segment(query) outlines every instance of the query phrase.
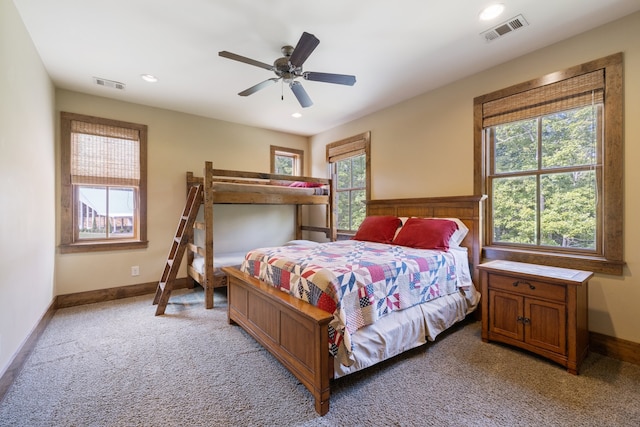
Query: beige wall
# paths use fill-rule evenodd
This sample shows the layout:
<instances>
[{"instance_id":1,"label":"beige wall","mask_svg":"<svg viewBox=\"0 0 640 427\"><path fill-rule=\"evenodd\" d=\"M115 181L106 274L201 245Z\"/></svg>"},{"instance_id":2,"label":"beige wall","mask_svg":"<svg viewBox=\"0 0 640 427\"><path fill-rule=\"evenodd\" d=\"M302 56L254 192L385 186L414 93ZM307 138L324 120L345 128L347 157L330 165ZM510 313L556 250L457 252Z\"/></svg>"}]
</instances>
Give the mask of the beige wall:
<instances>
[{"instance_id":1,"label":"beige wall","mask_svg":"<svg viewBox=\"0 0 640 427\"><path fill-rule=\"evenodd\" d=\"M201 177L205 160L212 161L214 168L264 172L270 171L270 144L308 151L308 138L134 104L63 90L56 90L56 110L84 114L148 125L148 249L139 250L56 255L56 293L59 295L155 281L159 280L176 227L186 199L185 175L188 170ZM236 251L283 243L293 238L293 208L289 206L216 206L214 210L216 221L214 236L217 251ZM132 277L130 273L133 265L139 266L140 276ZM186 277L184 262L177 277ZM59 158L55 164L59 181ZM60 210L59 200L56 200L56 213Z\"/></svg>"},{"instance_id":2,"label":"beige wall","mask_svg":"<svg viewBox=\"0 0 640 427\"><path fill-rule=\"evenodd\" d=\"M618 21L532 53L442 88L318 135L312 138L312 174L324 174L325 144L370 130L372 134L372 198L385 198L456 195L472 194L473 188L473 101L474 97L559 70L618 52L624 52L625 70L625 244L624 251L627 264L623 277L596 275L590 284L589 293L590 330L640 343L640 332L637 306L640 295L640 223L636 220L640 205L635 183L640 182L640 169L636 164L640 159L640 63L640 13L636 13Z\"/></svg>"},{"instance_id":3,"label":"beige wall","mask_svg":"<svg viewBox=\"0 0 640 427\"><path fill-rule=\"evenodd\" d=\"M0 377L21 345L54 299L54 269L55 235L53 210L55 205L54 194L54 88L12 2L0 0Z\"/></svg>"}]
</instances>

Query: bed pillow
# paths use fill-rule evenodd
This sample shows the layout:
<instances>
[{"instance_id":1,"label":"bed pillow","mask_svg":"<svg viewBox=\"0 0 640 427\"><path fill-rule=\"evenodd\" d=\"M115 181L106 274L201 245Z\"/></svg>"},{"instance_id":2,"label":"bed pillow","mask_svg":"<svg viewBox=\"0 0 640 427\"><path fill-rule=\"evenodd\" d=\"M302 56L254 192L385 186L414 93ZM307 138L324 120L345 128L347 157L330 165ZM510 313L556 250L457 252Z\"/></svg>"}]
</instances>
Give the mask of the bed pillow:
<instances>
[{"instance_id":1,"label":"bed pillow","mask_svg":"<svg viewBox=\"0 0 640 427\"><path fill-rule=\"evenodd\" d=\"M314 182L308 182L296 181L288 185L291 187L296 187L311 188L315 188L323 186L323 184L322 183Z\"/></svg>"},{"instance_id":2,"label":"bed pillow","mask_svg":"<svg viewBox=\"0 0 640 427\"><path fill-rule=\"evenodd\" d=\"M469 231L468 227L464 223L463 221L457 218L445 218L452 221L453 221L457 224L458 228L451 237L449 241L449 247L459 247L462 242L468 233Z\"/></svg>"},{"instance_id":3,"label":"bed pillow","mask_svg":"<svg viewBox=\"0 0 640 427\"><path fill-rule=\"evenodd\" d=\"M433 218L436 219L445 219L456 222L458 229L454 233L449 240L449 247L459 247L462 242L469 232L468 228L464 222L458 218ZM410 217L399 217L404 225L409 218ZM402 225L397 230L394 237L397 236L402 228Z\"/></svg>"},{"instance_id":4,"label":"bed pillow","mask_svg":"<svg viewBox=\"0 0 640 427\"><path fill-rule=\"evenodd\" d=\"M443 219L409 218L403 226L397 236L394 238L393 243L398 245L421 249L427 249L448 250L450 246L449 242L454 233L458 228L457 222L451 220Z\"/></svg>"},{"instance_id":5,"label":"bed pillow","mask_svg":"<svg viewBox=\"0 0 640 427\"><path fill-rule=\"evenodd\" d=\"M399 227L396 231L394 235L394 240L399 233L402 228L402 227L410 217L399 217L399 218L401 221L401 223Z\"/></svg>"},{"instance_id":6,"label":"bed pillow","mask_svg":"<svg viewBox=\"0 0 640 427\"><path fill-rule=\"evenodd\" d=\"M364 220L357 231L353 239L356 240L383 243L392 243L396 231L402 224L400 218L393 216L367 216Z\"/></svg>"}]
</instances>

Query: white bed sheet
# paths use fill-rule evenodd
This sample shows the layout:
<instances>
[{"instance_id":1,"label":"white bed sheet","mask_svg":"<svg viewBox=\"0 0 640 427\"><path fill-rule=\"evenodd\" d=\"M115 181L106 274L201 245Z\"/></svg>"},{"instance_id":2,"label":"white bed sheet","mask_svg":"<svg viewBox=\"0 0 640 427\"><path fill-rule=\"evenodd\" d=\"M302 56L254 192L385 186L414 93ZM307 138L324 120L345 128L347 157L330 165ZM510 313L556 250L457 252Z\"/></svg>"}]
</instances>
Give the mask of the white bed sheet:
<instances>
[{"instance_id":1,"label":"white bed sheet","mask_svg":"<svg viewBox=\"0 0 640 427\"><path fill-rule=\"evenodd\" d=\"M240 252L216 253L214 256L214 275L221 267L228 267L237 266L241 265L243 261L247 251L242 251ZM192 263L192 267L201 274L204 274L204 257L198 255L194 255L194 259Z\"/></svg>"}]
</instances>

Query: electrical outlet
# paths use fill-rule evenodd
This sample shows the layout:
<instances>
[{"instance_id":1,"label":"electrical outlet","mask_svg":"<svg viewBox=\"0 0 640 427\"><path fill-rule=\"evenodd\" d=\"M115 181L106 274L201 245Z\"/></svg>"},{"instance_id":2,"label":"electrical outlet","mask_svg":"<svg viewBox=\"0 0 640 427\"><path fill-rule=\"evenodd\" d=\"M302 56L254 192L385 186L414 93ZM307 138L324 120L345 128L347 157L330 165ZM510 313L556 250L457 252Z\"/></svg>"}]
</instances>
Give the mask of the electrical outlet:
<instances>
[{"instance_id":1,"label":"electrical outlet","mask_svg":"<svg viewBox=\"0 0 640 427\"><path fill-rule=\"evenodd\" d=\"M132 266L131 269L131 276L138 276L139 274L139 266Z\"/></svg>"}]
</instances>

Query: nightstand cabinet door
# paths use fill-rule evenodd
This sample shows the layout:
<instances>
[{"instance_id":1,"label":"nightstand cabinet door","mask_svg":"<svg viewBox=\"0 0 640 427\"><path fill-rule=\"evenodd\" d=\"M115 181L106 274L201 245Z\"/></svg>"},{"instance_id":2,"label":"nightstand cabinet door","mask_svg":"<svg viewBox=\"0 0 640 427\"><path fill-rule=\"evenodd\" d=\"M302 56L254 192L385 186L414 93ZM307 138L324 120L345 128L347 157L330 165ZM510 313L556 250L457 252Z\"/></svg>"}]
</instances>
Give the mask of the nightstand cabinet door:
<instances>
[{"instance_id":1,"label":"nightstand cabinet door","mask_svg":"<svg viewBox=\"0 0 640 427\"><path fill-rule=\"evenodd\" d=\"M545 349L563 355L567 355L566 340L566 321L565 317L566 309L566 305L529 298L525 302L524 319L530 319L526 328L524 340L525 342L538 348Z\"/></svg>"},{"instance_id":2,"label":"nightstand cabinet door","mask_svg":"<svg viewBox=\"0 0 640 427\"><path fill-rule=\"evenodd\" d=\"M497 291L489 290L490 304L490 315L489 313L490 324L489 328L492 334L499 334L512 339L522 341L524 338L524 325L522 321L524 310L524 298L513 294Z\"/></svg>"}]
</instances>

